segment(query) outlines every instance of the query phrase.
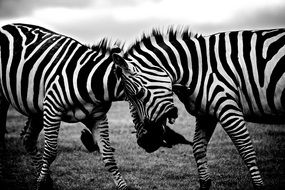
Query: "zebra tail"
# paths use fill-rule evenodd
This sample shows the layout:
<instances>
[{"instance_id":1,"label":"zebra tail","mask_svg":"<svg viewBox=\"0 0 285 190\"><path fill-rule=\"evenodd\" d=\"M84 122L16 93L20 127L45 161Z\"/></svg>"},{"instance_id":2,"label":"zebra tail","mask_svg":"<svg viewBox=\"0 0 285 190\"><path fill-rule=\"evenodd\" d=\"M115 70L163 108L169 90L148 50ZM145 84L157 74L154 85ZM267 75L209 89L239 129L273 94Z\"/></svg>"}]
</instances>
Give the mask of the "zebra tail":
<instances>
[{"instance_id":1,"label":"zebra tail","mask_svg":"<svg viewBox=\"0 0 285 190\"><path fill-rule=\"evenodd\" d=\"M165 139L164 139L166 144L162 146L170 148L175 145L181 144L185 144L188 145L193 146L193 142L192 142L188 140L182 135L176 132L166 125L165 128Z\"/></svg>"},{"instance_id":2,"label":"zebra tail","mask_svg":"<svg viewBox=\"0 0 285 190\"><path fill-rule=\"evenodd\" d=\"M98 151L99 153L99 148L96 142L95 143L92 135L92 134L89 130L85 129L84 128L81 132L81 136L80 138L82 142L86 149L90 152Z\"/></svg>"}]
</instances>

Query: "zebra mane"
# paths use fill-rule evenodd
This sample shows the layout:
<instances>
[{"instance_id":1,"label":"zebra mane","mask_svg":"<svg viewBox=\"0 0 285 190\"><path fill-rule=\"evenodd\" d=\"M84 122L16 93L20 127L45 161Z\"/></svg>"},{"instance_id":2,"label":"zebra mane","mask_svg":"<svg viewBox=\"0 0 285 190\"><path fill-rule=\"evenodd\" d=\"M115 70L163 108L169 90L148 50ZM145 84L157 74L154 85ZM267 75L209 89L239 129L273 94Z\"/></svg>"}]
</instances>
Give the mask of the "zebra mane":
<instances>
[{"instance_id":1,"label":"zebra mane","mask_svg":"<svg viewBox=\"0 0 285 190\"><path fill-rule=\"evenodd\" d=\"M188 28L190 27L183 26L173 27L175 26L171 26L166 29L163 29L155 28L149 33L144 32L142 35L142 37L136 40L135 43L131 44L127 49L127 52L133 49L134 49L150 39L153 38L158 39L156 38L161 38L166 39L164 38L175 39L181 39L198 38L201 36L200 34L193 32Z\"/></svg>"},{"instance_id":2,"label":"zebra mane","mask_svg":"<svg viewBox=\"0 0 285 190\"><path fill-rule=\"evenodd\" d=\"M98 44L90 45L86 45L90 48L95 51L100 51L104 53L108 53L112 54L111 53L119 51L119 50L122 51L124 46L124 42L123 44L122 42L117 40L118 41L114 41L107 38L104 38L97 43Z\"/></svg>"}]
</instances>

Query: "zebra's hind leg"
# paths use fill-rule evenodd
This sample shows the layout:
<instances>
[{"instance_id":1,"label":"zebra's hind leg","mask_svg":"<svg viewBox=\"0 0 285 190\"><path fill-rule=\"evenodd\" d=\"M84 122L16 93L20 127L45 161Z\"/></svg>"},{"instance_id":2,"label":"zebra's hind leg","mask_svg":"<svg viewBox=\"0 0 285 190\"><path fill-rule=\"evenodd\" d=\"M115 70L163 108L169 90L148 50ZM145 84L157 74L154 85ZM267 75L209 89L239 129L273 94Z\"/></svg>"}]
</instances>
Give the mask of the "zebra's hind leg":
<instances>
[{"instance_id":1,"label":"zebra's hind leg","mask_svg":"<svg viewBox=\"0 0 285 190\"><path fill-rule=\"evenodd\" d=\"M196 126L193 143L193 151L195 159L197 164L199 176L200 186L200 190L207 190L210 188L211 184L211 180L208 169L206 153L207 151L207 146L213 133L217 123L216 119L209 116L205 116L201 117L196 117Z\"/></svg>"},{"instance_id":2,"label":"zebra's hind leg","mask_svg":"<svg viewBox=\"0 0 285 190\"><path fill-rule=\"evenodd\" d=\"M116 161L114 157L114 148L110 146L109 134L109 130L108 123L106 115L105 115L100 119L92 119L94 118L85 121L84 123L92 132L94 140L94 142L96 138L98 144L101 155L107 169L112 175L114 183L116 184L117 188L121 190L125 190L128 188L126 183L124 179L120 173L116 163Z\"/></svg>"},{"instance_id":3,"label":"zebra's hind leg","mask_svg":"<svg viewBox=\"0 0 285 190\"><path fill-rule=\"evenodd\" d=\"M236 147L243 160L247 167L250 173L255 190L256 189L263 189L264 185L259 169L257 165L257 160L256 155L250 136L244 120L242 112L240 112L238 108L233 109L235 108L229 109L227 106L226 108L221 110L221 114L222 116L220 119L221 124L224 129L229 136Z\"/></svg>"},{"instance_id":4,"label":"zebra's hind leg","mask_svg":"<svg viewBox=\"0 0 285 190\"><path fill-rule=\"evenodd\" d=\"M23 131L22 131L21 135L23 139L23 143L26 150L30 157L31 157L33 165L36 167L38 173L40 171L42 164L41 159L42 161L42 156L37 147L37 143L39 135L43 127L43 121L41 116L38 117L34 116L35 117L30 117L26 123L26 126L25 126Z\"/></svg>"},{"instance_id":5,"label":"zebra's hind leg","mask_svg":"<svg viewBox=\"0 0 285 190\"><path fill-rule=\"evenodd\" d=\"M7 114L9 106L9 103L1 96L1 92L0 95L0 160L0 178L4 177L3 176L3 160L5 152L6 147L5 142L6 124Z\"/></svg>"}]
</instances>

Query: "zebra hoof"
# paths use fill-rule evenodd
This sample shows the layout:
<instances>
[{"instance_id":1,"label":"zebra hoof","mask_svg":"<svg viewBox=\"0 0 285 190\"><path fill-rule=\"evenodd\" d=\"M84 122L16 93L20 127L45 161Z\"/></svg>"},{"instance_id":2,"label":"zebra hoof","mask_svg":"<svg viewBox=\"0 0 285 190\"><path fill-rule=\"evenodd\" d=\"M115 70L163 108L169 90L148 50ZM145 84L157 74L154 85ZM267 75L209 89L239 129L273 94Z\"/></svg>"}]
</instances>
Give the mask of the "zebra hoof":
<instances>
[{"instance_id":1,"label":"zebra hoof","mask_svg":"<svg viewBox=\"0 0 285 190\"><path fill-rule=\"evenodd\" d=\"M200 190L209 190L211 186L211 179L210 179L206 181L200 180Z\"/></svg>"},{"instance_id":2,"label":"zebra hoof","mask_svg":"<svg viewBox=\"0 0 285 190\"><path fill-rule=\"evenodd\" d=\"M53 190L53 183L51 178L49 174L48 176L45 177L37 180L37 185L36 190Z\"/></svg>"}]
</instances>

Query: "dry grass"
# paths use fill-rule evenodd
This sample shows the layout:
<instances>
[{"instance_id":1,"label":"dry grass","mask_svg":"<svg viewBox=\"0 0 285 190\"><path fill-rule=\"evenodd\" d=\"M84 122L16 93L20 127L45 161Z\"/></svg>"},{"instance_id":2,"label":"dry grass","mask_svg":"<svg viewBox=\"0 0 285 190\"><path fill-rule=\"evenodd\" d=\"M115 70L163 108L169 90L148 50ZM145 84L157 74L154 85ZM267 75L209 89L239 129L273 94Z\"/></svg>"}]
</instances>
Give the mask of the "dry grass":
<instances>
[{"instance_id":1,"label":"dry grass","mask_svg":"<svg viewBox=\"0 0 285 190\"><path fill-rule=\"evenodd\" d=\"M112 108L108 115L110 126L110 137L112 145L116 150L115 154L118 165L129 185L135 189L150 190L154 189L163 190L171 190L198 189L198 179L195 161L192 152L192 147L184 145L180 145L170 149L162 148L153 154L148 154L138 147L136 143L135 134L132 133L133 129L127 103L125 102L118 102L113 104ZM108 173L105 169L99 153L88 153L80 142L80 131L85 127L80 124L72 124L62 123L59 140L59 146L58 155L51 168L55 188L59 190L105 190L116 189ZM250 178L246 168L232 143L219 125L215 132L208 148L208 155L209 165L213 180L213 190L230 189L252 189ZM249 124L249 128L256 150L259 164L263 177L268 189L280 189L285 187L285 129L284 125L278 126ZM13 110L10 110L7 124L8 134L6 135L7 151L4 161L5 190L18 190L31 189L34 187L36 178L33 174L34 170L30 163L29 158L26 154L19 136L21 130L24 124L25 118ZM179 109L180 115L176 123L172 128L184 135L188 139L192 140L195 123L195 119L186 113L183 106L179 103ZM43 143L43 135L41 134L39 142L42 148Z\"/></svg>"}]
</instances>

